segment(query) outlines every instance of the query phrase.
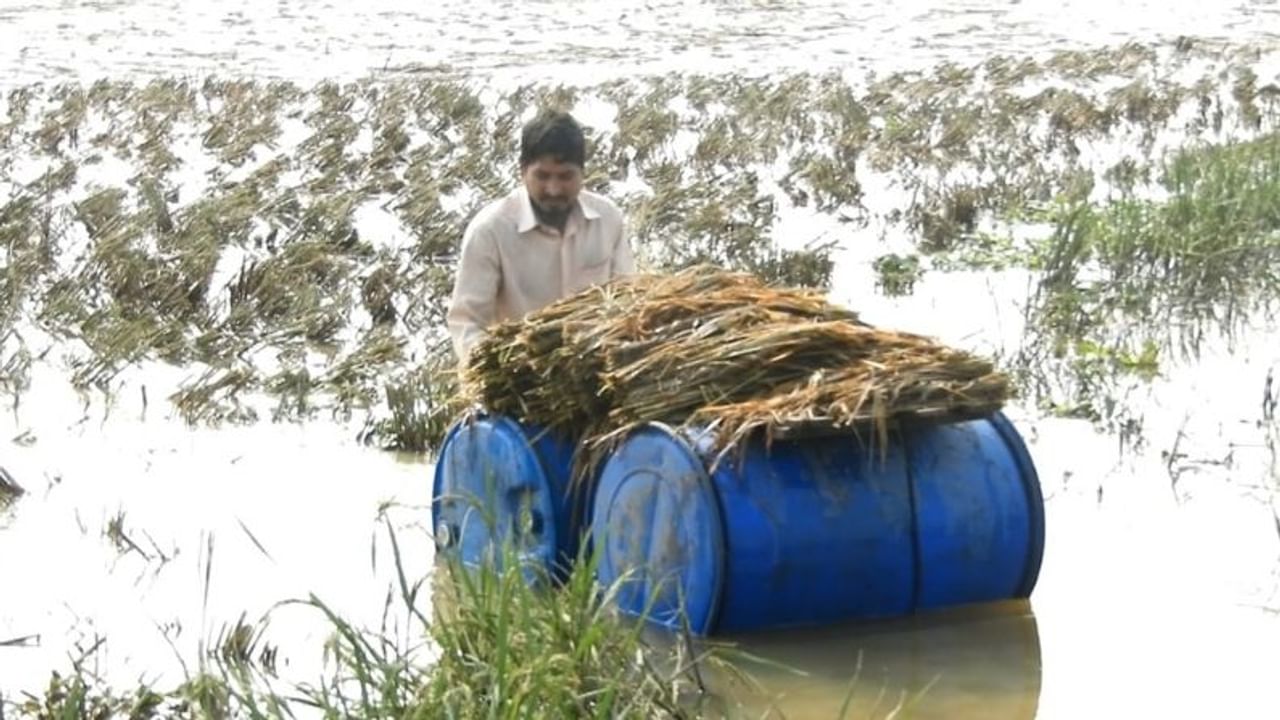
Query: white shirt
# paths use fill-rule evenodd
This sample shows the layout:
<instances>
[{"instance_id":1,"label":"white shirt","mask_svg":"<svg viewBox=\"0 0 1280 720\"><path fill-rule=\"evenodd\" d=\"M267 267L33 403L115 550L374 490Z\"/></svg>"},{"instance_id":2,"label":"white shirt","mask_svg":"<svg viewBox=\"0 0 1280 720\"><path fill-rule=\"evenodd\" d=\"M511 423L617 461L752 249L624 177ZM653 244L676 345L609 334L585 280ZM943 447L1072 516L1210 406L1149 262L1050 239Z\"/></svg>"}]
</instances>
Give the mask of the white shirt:
<instances>
[{"instance_id":1,"label":"white shirt","mask_svg":"<svg viewBox=\"0 0 1280 720\"><path fill-rule=\"evenodd\" d=\"M567 221L563 234L538 222L525 189L521 187L482 209L466 228L447 321L457 356L464 361L475 344L485 336L488 327L496 322L518 318L586 288L635 271L634 258L625 234L625 223L620 209L607 198L584 190L579 193L578 202Z\"/></svg>"}]
</instances>

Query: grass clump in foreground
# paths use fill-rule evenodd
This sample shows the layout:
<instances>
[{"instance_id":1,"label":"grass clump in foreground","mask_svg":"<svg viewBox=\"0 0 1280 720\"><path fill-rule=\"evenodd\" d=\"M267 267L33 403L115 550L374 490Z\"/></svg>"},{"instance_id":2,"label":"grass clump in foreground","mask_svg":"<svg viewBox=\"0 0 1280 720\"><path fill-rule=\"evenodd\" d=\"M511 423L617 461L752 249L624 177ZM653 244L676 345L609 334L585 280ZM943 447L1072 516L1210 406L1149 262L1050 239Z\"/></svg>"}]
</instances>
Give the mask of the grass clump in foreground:
<instances>
[{"instance_id":1,"label":"grass clump in foreground","mask_svg":"<svg viewBox=\"0 0 1280 720\"><path fill-rule=\"evenodd\" d=\"M0 717L52 719L248 718L272 720L297 717L426 719L431 718L680 718L700 716L696 677L689 668L710 657L689 658L683 645L663 650L646 642L640 625L615 619L607 610L609 593L595 585L593 563L581 559L564 584L554 590L532 586L518 563L508 561L499 572L473 572L450 566L434 576L433 618L417 609L426 579L410 583L400 567L399 596L409 620L406 630L361 630L317 598L284 604L317 610L334 630L325 648L326 672L321 683L288 685L277 677L276 649L270 651L271 663L264 662L266 618L255 630L241 623L212 642L201 658L200 669L175 689L165 691L143 685L125 692L107 686L90 671L85 657L74 663L71 673L53 673L42 695L0 698Z\"/></svg>"},{"instance_id":2,"label":"grass clump in foreground","mask_svg":"<svg viewBox=\"0 0 1280 720\"><path fill-rule=\"evenodd\" d=\"M611 718L694 717L698 711L692 703L696 679L685 672L700 659L684 658L683 646L663 651L649 645L642 636L643 625L616 619L608 610L610 590L601 590L594 581L594 563L579 560L564 585L555 590L529 589L524 573L517 568L497 574L451 570L436 601L439 608L432 635L442 654L425 685L430 704L443 710L441 717L574 717Z\"/></svg>"}]
</instances>

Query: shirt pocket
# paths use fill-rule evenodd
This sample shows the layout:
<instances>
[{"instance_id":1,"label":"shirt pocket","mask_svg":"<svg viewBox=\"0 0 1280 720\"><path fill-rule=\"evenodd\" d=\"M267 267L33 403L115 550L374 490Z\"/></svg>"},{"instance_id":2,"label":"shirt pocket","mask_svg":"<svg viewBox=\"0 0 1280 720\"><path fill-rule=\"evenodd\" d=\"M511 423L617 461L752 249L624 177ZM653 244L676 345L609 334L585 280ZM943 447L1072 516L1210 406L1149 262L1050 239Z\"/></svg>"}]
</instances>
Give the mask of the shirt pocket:
<instances>
[{"instance_id":1,"label":"shirt pocket","mask_svg":"<svg viewBox=\"0 0 1280 720\"><path fill-rule=\"evenodd\" d=\"M596 268L602 265L607 265L611 259L610 249L602 236L597 233L590 233L578 238L574 250L574 266L581 269Z\"/></svg>"},{"instance_id":2,"label":"shirt pocket","mask_svg":"<svg viewBox=\"0 0 1280 720\"><path fill-rule=\"evenodd\" d=\"M587 237L575 249L572 266L572 276L569 284L574 292L581 290L591 285L607 282L610 278L612 259L609 249L601 237Z\"/></svg>"},{"instance_id":3,"label":"shirt pocket","mask_svg":"<svg viewBox=\"0 0 1280 720\"><path fill-rule=\"evenodd\" d=\"M611 261L608 257L592 265L586 265L575 268L570 284L572 292L578 292L590 286L606 283L610 279Z\"/></svg>"}]
</instances>

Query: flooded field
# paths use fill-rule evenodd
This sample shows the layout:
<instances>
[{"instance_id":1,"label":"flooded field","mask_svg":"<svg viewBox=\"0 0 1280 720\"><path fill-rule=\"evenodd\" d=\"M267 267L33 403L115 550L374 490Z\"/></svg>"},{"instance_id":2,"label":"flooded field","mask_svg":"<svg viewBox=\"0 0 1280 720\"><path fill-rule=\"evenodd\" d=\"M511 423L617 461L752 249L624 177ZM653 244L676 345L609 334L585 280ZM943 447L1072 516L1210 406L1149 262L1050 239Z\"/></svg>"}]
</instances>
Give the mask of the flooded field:
<instances>
[{"instance_id":1,"label":"flooded field","mask_svg":"<svg viewBox=\"0 0 1280 720\"><path fill-rule=\"evenodd\" d=\"M325 0L261 3L248 0L185 3L174 0L117 0L69 4L61 0L33 0L4 4L0 17L10 41L0 48L0 75L7 82L46 82L55 78L91 81L105 74L129 73L300 79L354 79L374 73L480 74L538 82L551 77L593 82L632 73L657 74L698 69L704 72L851 69L861 72L925 68L943 61L976 60L993 53L1037 55L1062 47L1088 47L1175 40L1183 36L1235 43L1276 40L1280 9L1270 0L1205 3L1177 2L1175 11L1159 0L1073 1L1068 2L971 0L942 4L928 0L905 0L891 5L857 0L650 0L641 7L620 0L539 2L441 0L427 5L399 0L378 0L357 6Z\"/></svg>"},{"instance_id":2,"label":"flooded field","mask_svg":"<svg viewBox=\"0 0 1280 720\"><path fill-rule=\"evenodd\" d=\"M1280 211L1280 6L1274 2L942 3L727 2L394 4L31 2L0 7L0 374L0 700L4 713L33 717L55 670L127 692L141 685L207 699L193 682L235 657L253 666L254 680L289 697L324 688L343 651L334 615L425 668L437 654L423 631L433 554L429 519L431 451L455 409L440 314L463 224L480 203L514 183L515 129L539 103L570 107L593 132L592 184L626 207L638 253L653 268L712 260L788 283L823 286L871 323L918 332L992 356L1017 378L1021 395L1009 413L1029 444L1046 497L1048 538L1040 581L1030 601L855 626L730 639L756 685L707 665L708 713L747 717L1274 717L1280 701L1271 676L1280 658L1279 384ZM193 701L185 716L218 716L218 705Z\"/></svg>"}]
</instances>

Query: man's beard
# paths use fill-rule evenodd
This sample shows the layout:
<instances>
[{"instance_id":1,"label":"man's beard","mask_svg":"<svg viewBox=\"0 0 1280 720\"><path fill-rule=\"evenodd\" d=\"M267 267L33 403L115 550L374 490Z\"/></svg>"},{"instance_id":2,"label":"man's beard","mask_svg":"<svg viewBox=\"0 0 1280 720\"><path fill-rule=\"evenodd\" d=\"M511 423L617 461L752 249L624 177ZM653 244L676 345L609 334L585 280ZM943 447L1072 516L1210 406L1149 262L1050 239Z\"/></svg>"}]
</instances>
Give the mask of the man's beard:
<instances>
[{"instance_id":1,"label":"man's beard","mask_svg":"<svg viewBox=\"0 0 1280 720\"><path fill-rule=\"evenodd\" d=\"M558 228L563 229L572 210L572 203L566 202L562 205L549 207L538 202L531 200L531 205L535 215L541 223Z\"/></svg>"}]
</instances>

